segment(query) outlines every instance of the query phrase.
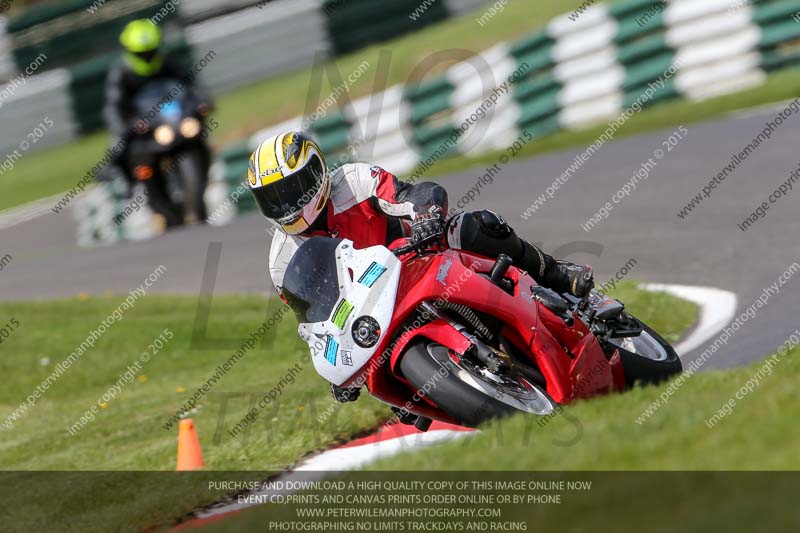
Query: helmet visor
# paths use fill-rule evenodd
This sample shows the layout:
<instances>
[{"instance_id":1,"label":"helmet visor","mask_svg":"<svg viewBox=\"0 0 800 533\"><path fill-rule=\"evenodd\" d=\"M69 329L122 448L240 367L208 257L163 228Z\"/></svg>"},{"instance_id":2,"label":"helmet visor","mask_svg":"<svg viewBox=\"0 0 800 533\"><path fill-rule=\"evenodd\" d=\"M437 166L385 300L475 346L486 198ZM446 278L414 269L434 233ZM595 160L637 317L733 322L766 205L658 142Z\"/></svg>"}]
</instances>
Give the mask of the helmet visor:
<instances>
[{"instance_id":1,"label":"helmet visor","mask_svg":"<svg viewBox=\"0 0 800 533\"><path fill-rule=\"evenodd\" d=\"M154 49L145 51L131 52L135 57L149 64L153 62L157 57L159 53L158 47Z\"/></svg>"},{"instance_id":2,"label":"helmet visor","mask_svg":"<svg viewBox=\"0 0 800 533\"><path fill-rule=\"evenodd\" d=\"M323 182L323 164L315 154L302 170L262 187L252 189L256 201L264 215L280 224L287 224L295 221L300 217L303 207L313 201Z\"/></svg>"}]
</instances>

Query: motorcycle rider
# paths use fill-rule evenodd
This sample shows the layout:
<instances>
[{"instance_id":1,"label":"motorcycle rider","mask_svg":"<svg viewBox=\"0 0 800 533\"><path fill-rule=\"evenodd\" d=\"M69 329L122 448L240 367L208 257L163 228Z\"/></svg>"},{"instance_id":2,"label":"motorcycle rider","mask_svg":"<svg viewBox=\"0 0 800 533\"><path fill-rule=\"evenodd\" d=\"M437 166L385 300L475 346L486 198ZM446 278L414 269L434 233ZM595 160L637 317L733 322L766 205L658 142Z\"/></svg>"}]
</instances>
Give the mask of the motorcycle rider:
<instances>
[{"instance_id":1,"label":"motorcycle rider","mask_svg":"<svg viewBox=\"0 0 800 533\"><path fill-rule=\"evenodd\" d=\"M329 173L322 150L313 139L301 132L290 131L268 138L256 148L249 159L248 178L250 190L263 214L280 227L274 236L269 255L269 270L274 286L283 299L282 282L288 263L303 241L317 234L352 240L356 248L390 244L398 238L409 237L414 244L438 239L443 246L474 252L492 258L505 254L511 257L514 265L527 272L539 283L560 292L569 292L581 298L593 288L592 268L556 260L529 242L520 238L501 216L489 210L458 213L445 220L449 205L444 187L431 182L411 183L401 181L382 168L364 163L348 163ZM358 389L332 386L334 397L339 401L352 401L358 398Z\"/></svg>"},{"instance_id":2,"label":"motorcycle rider","mask_svg":"<svg viewBox=\"0 0 800 533\"><path fill-rule=\"evenodd\" d=\"M110 71L106 79L104 118L112 137L109 153L113 154L112 164L121 170L128 184L132 185L134 180L128 162L129 143L134 133L132 120L136 118L133 106L137 93L149 83L162 79L177 80L184 84L184 90L194 92L202 103L199 110L203 114L209 113L212 105L209 93L197 85L192 72L182 67L179 63L164 55L161 49L162 41L162 33L158 26L149 19L138 19L127 24L120 35L119 40L125 50L123 57ZM146 121L142 119L137 122L138 126L146 125Z\"/></svg>"}]
</instances>

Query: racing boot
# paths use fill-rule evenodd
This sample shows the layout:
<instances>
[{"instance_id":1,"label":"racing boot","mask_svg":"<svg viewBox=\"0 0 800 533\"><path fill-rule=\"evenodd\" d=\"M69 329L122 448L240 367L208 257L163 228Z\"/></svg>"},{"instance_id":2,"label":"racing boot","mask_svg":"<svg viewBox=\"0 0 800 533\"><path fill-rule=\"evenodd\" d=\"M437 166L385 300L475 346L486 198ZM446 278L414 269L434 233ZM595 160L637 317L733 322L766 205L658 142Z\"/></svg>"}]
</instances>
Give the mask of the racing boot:
<instances>
[{"instance_id":1,"label":"racing boot","mask_svg":"<svg viewBox=\"0 0 800 533\"><path fill-rule=\"evenodd\" d=\"M569 293L581 299L590 292L594 286L593 273L591 266L587 265L580 265L564 261L556 261L549 271L545 276L546 284L555 291L561 293Z\"/></svg>"},{"instance_id":2,"label":"racing boot","mask_svg":"<svg viewBox=\"0 0 800 533\"><path fill-rule=\"evenodd\" d=\"M565 261L558 261L524 239L518 239L522 246L522 252L514 262L515 265L528 272L539 284L552 289L559 293L569 293L582 299L594 287L592 267L586 265L582 266Z\"/></svg>"}]
</instances>

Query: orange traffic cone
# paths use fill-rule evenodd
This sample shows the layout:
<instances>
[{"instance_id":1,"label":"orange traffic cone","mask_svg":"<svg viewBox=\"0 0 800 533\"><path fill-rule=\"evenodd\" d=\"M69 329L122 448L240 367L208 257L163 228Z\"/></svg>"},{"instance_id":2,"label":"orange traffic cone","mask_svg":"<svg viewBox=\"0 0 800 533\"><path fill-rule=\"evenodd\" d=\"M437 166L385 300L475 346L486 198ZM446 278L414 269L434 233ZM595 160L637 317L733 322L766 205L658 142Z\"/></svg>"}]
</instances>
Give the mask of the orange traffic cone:
<instances>
[{"instance_id":1,"label":"orange traffic cone","mask_svg":"<svg viewBox=\"0 0 800 533\"><path fill-rule=\"evenodd\" d=\"M177 464L176 471L182 471L195 470L204 467L201 449L198 436L192 419L182 419L179 424L178 448L177 453Z\"/></svg>"}]
</instances>

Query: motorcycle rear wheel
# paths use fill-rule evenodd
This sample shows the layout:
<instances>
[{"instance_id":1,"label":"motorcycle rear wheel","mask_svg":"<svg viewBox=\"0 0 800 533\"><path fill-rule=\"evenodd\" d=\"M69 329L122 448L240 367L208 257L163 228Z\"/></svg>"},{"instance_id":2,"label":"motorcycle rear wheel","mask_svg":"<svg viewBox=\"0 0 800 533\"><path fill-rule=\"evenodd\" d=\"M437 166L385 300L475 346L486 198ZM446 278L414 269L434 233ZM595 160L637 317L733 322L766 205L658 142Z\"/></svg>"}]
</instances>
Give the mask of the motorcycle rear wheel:
<instances>
[{"instance_id":1,"label":"motorcycle rear wheel","mask_svg":"<svg viewBox=\"0 0 800 533\"><path fill-rule=\"evenodd\" d=\"M519 412L541 415L551 414L558 406L545 392L522 376L509 373L495 375L468 360L451 353L446 347L425 338L411 342L400 361L400 368L403 374L418 392L418 396L423 396L437 405L452 418L464 426L474 427L485 421Z\"/></svg>"}]
</instances>

